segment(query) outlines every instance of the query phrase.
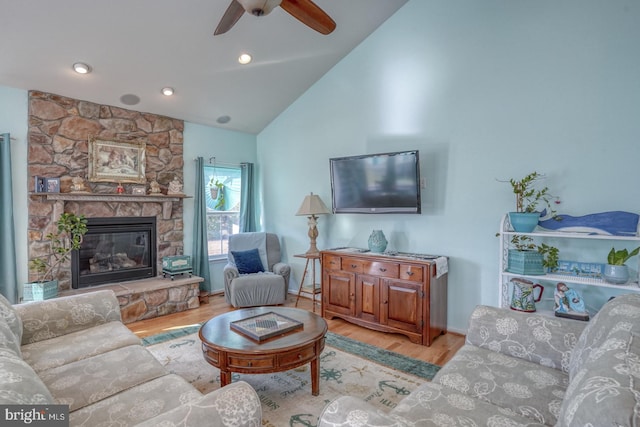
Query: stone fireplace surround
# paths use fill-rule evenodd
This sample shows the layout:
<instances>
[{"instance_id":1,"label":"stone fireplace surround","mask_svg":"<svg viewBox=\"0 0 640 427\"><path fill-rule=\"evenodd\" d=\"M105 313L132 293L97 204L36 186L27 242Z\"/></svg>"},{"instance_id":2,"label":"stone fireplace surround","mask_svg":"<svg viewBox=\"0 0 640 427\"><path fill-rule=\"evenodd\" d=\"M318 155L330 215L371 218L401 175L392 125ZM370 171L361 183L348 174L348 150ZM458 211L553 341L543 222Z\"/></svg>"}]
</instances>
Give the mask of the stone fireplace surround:
<instances>
[{"instance_id":1,"label":"stone fireplace surround","mask_svg":"<svg viewBox=\"0 0 640 427\"><path fill-rule=\"evenodd\" d=\"M183 183L183 121L166 117L88 102L37 91L29 91L28 169L29 188L34 188L34 176L60 177L60 193L31 193L28 202L28 245L29 259L49 256L49 246L45 236L54 228L55 222L62 212L71 212L89 217L155 216L157 224L157 266L160 273L162 257L183 254L183 197L166 194L167 186L175 177ZM117 194L116 189L118 183L87 183L90 187L90 194L71 193L71 179L77 175L87 180L88 168L88 137L119 141L142 142L146 143L146 184L154 180L161 185L162 195L131 195L131 184L123 183L125 194ZM198 306L198 277L185 284L181 279L171 283L170 279L155 278L138 286L137 290L127 289L124 284L116 284L123 314L127 311L132 313L132 321ZM60 294L70 293L71 283L70 262L59 270L58 277ZM175 297L182 299L159 309ZM132 304L136 308L128 309Z\"/></svg>"}]
</instances>

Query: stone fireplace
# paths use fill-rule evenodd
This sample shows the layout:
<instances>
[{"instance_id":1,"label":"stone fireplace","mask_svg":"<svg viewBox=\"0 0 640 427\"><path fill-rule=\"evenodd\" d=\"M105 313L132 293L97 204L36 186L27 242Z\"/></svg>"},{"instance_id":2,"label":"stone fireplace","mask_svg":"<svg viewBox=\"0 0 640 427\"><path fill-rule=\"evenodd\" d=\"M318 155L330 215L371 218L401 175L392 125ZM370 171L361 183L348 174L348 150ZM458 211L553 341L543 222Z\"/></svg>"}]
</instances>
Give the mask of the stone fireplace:
<instances>
[{"instance_id":1,"label":"stone fireplace","mask_svg":"<svg viewBox=\"0 0 640 427\"><path fill-rule=\"evenodd\" d=\"M183 183L183 138L184 122L177 119L78 100L44 92L29 91L28 168L29 188L34 188L34 176L60 179L60 193L30 193L28 203L28 259L51 257L47 234L54 230L56 221L63 212L83 215L91 221L115 220L125 217L137 218L152 217L155 221L155 243L143 257L148 257L150 271L143 273L157 277L145 278L123 282L124 277L115 276L110 283L101 277L99 286L113 289L119 300L124 323L198 307L199 278L181 279L173 281L157 276L161 269L162 257L183 254L183 195L166 195L169 183L175 178ZM93 137L103 140L145 144L145 191L134 193L133 187L141 184L122 182L88 182L88 140ZM72 289L72 263L68 262L57 273L60 294L84 292L86 288ZM93 260L113 270L113 259L123 252L117 249L113 255L102 254ZM89 187L86 193L72 193L72 181L73 177L81 177ZM95 252L86 259L78 258L78 281L82 282L82 269L87 268L88 258L95 258ZM122 265L130 265L138 256L133 248L116 270L122 270ZM159 184L161 193L148 194L149 185L153 180ZM111 261L97 258L111 256ZM108 239L102 239L103 246L108 244ZM35 279L34 274L30 271L30 280ZM120 183L125 192L118 188ZM133 240L134 247L138 235Z\"/></svg>"},{"instance_id":2,"label":"stone fireplace","mask_svg":"<svg viewBox=\"0 0 640 427\"><path fill-rule=\"evenodd\" d=\"M55 226L55 222L62 212L81 214L88 218L156 217L156 237L155 260L156 268L161 265L161 257L183 254L183 220L182 197L166 195L168 184L175 178L183 183L183 136L184 122L176 119L88 102L37 91L29 91L28 170L29 188L34 188L34 176L49 178L60 178L60 193L30 193L28 205L29 259L49 256L49 247L46 236ZM159 182L161 194L133 194L132 188L138 184L122 183L124 193L117 193L118 182L88 182L88 141L90 137L116 141L144 142L146 146L146 190L152 181ZM58 272L59 291L69 290L72 286L71 262ZM77 176L83 178L89 187L87 194L71 192L72 178Z\"/></svg>"},{"instance_id":3,"label":"stone fireplace","mask_svg":"<svg viewBox=\"0 0 640 427\"><path fill-rule=\"evenodd\" d=\"M156 217L118 217L114 218L88 218L88 231L84 238L79 250L73 252L71 264L72 285L74 289L89 287L107 283L120 282L155 277L157 273L156 252Z\"/></svg>"}]
</instances>

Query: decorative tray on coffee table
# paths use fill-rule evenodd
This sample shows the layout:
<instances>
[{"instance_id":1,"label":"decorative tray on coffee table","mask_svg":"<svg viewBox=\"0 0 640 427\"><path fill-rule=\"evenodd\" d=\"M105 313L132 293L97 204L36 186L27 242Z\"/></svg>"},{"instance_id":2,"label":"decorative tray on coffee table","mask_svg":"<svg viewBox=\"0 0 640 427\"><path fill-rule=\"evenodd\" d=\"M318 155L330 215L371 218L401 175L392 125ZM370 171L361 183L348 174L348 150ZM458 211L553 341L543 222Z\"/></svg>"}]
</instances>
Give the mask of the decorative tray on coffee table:
<instances>
[{"instance_id":1,"label":"decorative tray on coffee table","mask_svg":"<svg viewBox=\"0 0 640 427\"><path fill-rule=\"evenodd\" d=\"M231 329L256 341L261 342L273 337L295 331L303 328L303 323L279 314L272 312L262 314L231 322L230 325Z\"/></svg>"}]
</instances>

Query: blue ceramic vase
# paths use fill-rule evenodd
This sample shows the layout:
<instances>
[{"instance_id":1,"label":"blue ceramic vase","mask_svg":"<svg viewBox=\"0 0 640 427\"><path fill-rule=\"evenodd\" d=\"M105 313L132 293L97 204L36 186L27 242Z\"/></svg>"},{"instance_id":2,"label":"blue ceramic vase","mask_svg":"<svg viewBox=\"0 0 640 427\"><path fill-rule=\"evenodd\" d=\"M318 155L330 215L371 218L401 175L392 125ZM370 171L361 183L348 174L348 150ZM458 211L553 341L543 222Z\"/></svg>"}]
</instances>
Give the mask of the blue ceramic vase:
<instances>
[{"instance_id":1,"label":"blue ceramic vase","mask_svg":"<svg viewBox=\"0 0 640 427\"><path fill-rule=\"evenodd\" d=\"M368 240L368 246L370 251L376 253L380 253L384 252L387 246L388 242L382 230L373 230Z\"/></svg>"},{"instance_id":2,"label":"blue ceramic vase","mask_svg":"<svg viewBox=\"0 0 640 427\"><path fill-rule=\"evenodd\" d=\"M525 212L509 212L509 218L514 231L519 232L532 232L538 224L540 213L536 212L531 213Z\"/></svg>"}]
</instances>

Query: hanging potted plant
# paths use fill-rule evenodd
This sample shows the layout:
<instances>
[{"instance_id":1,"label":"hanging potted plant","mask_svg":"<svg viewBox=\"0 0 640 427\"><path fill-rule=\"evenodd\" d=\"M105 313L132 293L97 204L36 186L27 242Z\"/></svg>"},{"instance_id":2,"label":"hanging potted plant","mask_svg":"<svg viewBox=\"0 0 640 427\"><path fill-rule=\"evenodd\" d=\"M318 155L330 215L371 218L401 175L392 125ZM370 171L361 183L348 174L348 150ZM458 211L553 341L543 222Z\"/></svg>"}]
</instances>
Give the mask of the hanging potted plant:
<instances>
[{"instance_id":1,"label":"hanging potted plant","mask_svg":"<svg viewBox=\"0 0 640 427\"><path fill-rule=\"evenodd\" d=\"M547 186L541 189L536 188L537 182L545 176L534 171L523 178L519 180L511 179L508 182L512 185L512 190L516 197L516 212L509 212L509 218L514 231L521 232L532 232L538 224L540 216L539 206L544 205L548 212L555 217L555 212L551 207L550 201L552 197Z\"/></svg>"},{"instance_id":2,"label":"hanging potted plant","mask_svg":"<svg viewBox=\"0 0 640 427\"><path fill-rule=\"evenodd\" d=\"M67 261L72 251L80 248L83 238L87 231L87 219L82 215L77 215L70 213L62 213L57 222L55 231L46 235L46 239L49 240L50 255L43 258L36 258L30 261L30 269L36 273L36 281L24 285L23 300L27 301L32 300L48 299L57 296L58 284L57 273L62 263Z\"/></svg>"},{"instance_id":3,"label":"hanging potted plant","mask_svg":"<svg viewBox=\"0 0 640 427\"><path fill-rule=\"evenodd\" d=\"M213 176L210 179L208 186L210 190L210 193L212 200L216 200L221 192L224 186L225 185L218 180L218 179Z\"/></svg>"},{"instance_id":4,"label":"hanging potted plant","mask_svg":"<svg viewBox=\"0 0 640 427\"><path fill-rule=\"evenodd\" d=\"M629 274L627 265L625 264L628 259L640 253L640 246L630 252L626 249L616 251L613 247L607 257L607 265L605 266L604 275L605 281L615 284L626 284L629 279Z\"/></svg>"}]
</instances>

